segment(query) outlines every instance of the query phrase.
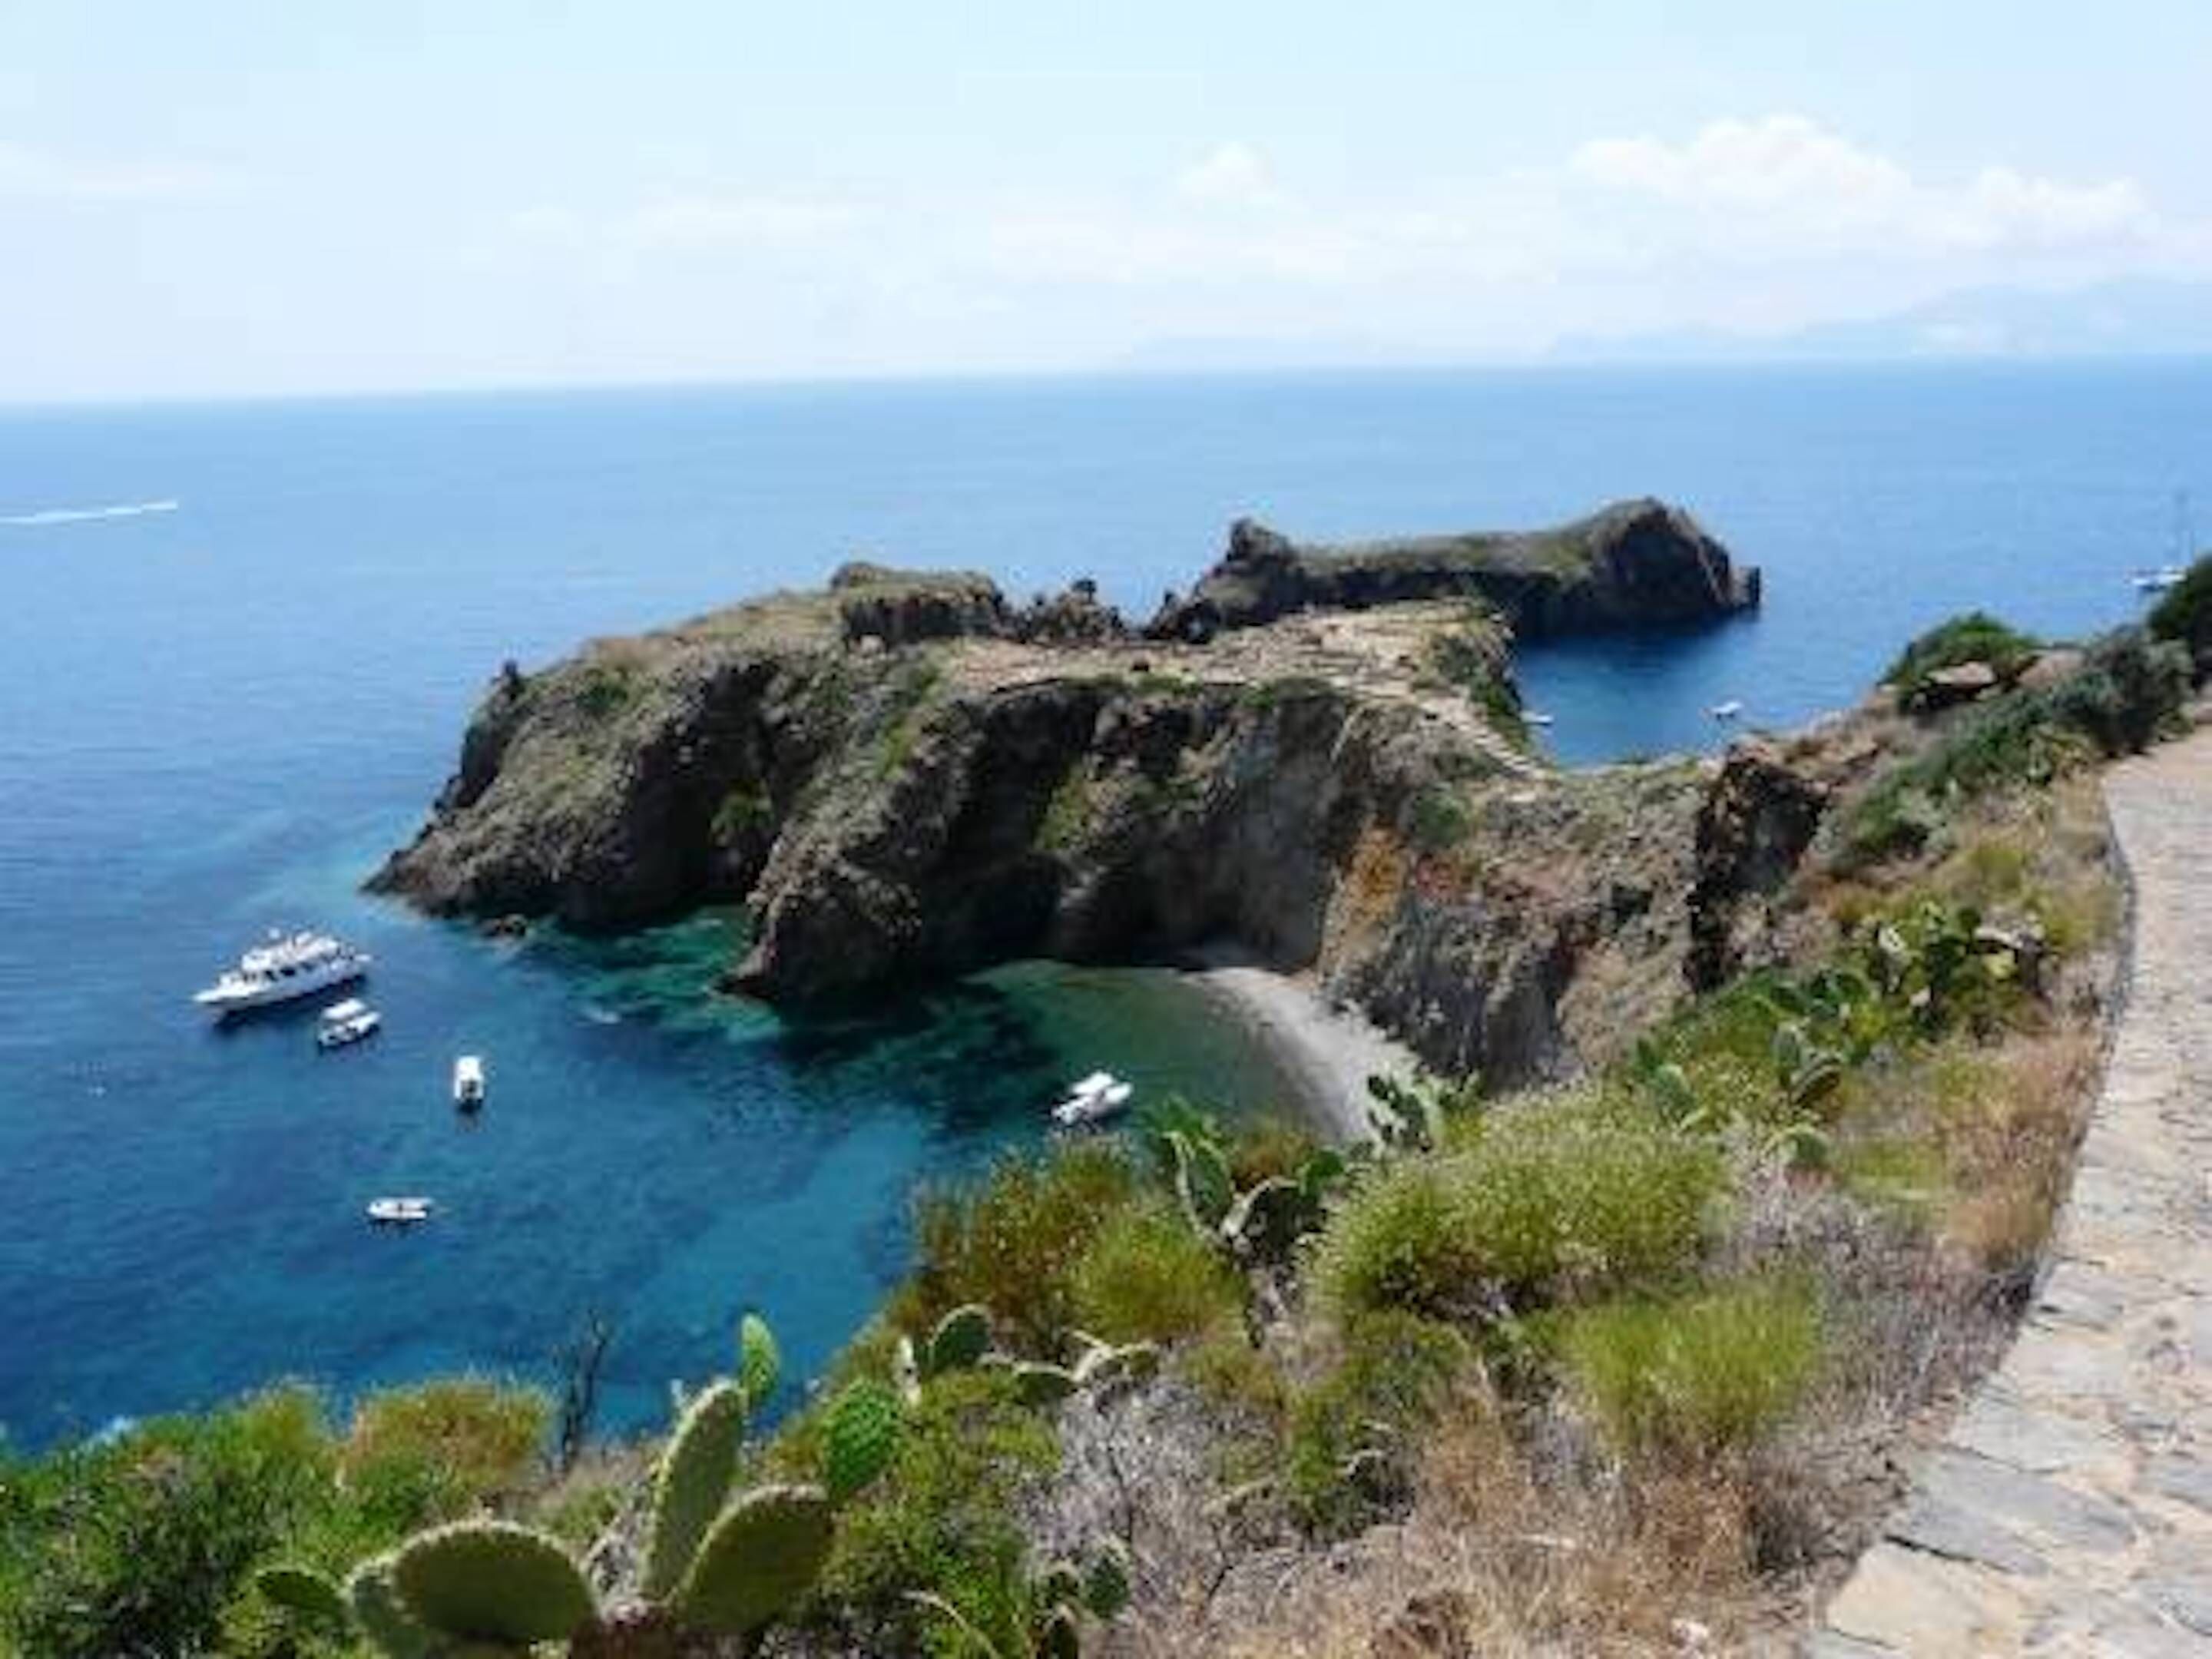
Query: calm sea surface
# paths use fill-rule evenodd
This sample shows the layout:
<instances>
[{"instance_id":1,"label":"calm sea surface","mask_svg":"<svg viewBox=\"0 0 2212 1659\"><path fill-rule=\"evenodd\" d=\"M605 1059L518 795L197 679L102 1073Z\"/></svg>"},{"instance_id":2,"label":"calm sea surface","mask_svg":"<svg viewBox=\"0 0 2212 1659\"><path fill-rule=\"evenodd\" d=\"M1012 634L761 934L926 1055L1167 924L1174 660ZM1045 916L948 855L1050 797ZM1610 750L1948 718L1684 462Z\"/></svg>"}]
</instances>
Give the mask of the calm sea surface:
<instances>
[{"instance_id":1,"label":"calm sea surface","mask_svg":"<svg viewBox=\"0 0 2212 1659\"><path fill-rule=\"evenodd\" d=\"M1064 1077L1097 1064L1253 1109L1280 1091L1264 1059L1163 976L1023 968L945 988L872 1023L807 1028L701 994L728 946L727 917L610 945L544 937L518 951L358 896L356 884L412 826L451 765L468 708L500 659L544 661L589 635L641 629L779 584L813 583L852 555L987 568L1018 597L1087 573L1139 613L1212 560L1231 517L1250 512L1301 538L1547 523L1633 492L1681 501L1769 579L1761 617L1692 638L1580 646L1530 656L1522 680L1570 761L1711 743L1706 704L1740 697L1751 723L1790 724L1855 695L1907 634L1957 608L1988 604L2030 628L2078 633L2131 615L2130 569L2172 557L2177 491L2212 502L2212 366L2053 369L1384 375L616 392L0 413L0 1424L27 1444L303 1374L340 1391L462 1365L533 1373L587 1310L615 1318L611 1425L657 1420L670 1379L726 1365L735 1312L763 1309L803 1376L847 1336L903 1264L910 1192L1036 1134L1039 1105ZM312 921L371 947L386 1034L361 1050L318 1057L301 1018L206 1030L185 998L264 926ZM447 1066L464 1049L488 1054L493 1103L474 1126L445 1105ZM442 1214L420 1233L371 1232L359 1206L392 1191L434 1194Z\"/></svg>"}]
</instances>

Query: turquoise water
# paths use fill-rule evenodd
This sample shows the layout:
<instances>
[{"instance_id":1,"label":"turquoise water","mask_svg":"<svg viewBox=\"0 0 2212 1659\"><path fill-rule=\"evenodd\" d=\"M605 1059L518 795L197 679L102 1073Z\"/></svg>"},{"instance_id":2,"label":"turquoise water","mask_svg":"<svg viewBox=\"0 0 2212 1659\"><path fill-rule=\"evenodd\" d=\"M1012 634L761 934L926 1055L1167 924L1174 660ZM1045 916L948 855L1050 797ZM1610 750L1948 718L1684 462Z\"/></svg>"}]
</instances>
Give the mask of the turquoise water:
<instances>
[{"instance_id":1,"label":"turquoise water","mask_svg":"<svg viewBox=\"0 0 2212 1659\"><path fill-rule=\"evenodd\" d=\"M736 1311L766 1310L804 1375L835 1349L902 1266L910 1192L1030 1137L1054 1084L1097 1063L1250 1107L1281 1092L1263 1060L1162 977L1025 968L938 989L867 1023L801 1029L702 991L727 949L726 917L611 945L544 938L518 951L358 896L356 884L412 825L451 765L465 716L489 672L778 585L814 581L853 555L988 568L1017 596L1088 573L1137 611L1211 562L1230 517L1248 511L1304 537L1549 521L1628 492L1680 499L1770 577L1760 618L1686 638L1556 648L1528 658L1523 680L1568 759L1711 742L1705 704L1739 696L1752 722L1792 723L1854 694L1908 632L1963 605L1993 603L2031 627L2075 632L2131 614L2127 571L2170 558L2174 491L2212 501L2212 369L2191 365L2076 369L1395 375L656 392L0 413L0 1425L31 1443L301 1373L343 1390L461 1364L534 1372L586 1310L614 1316L611 1425L656 1420L669 1379L724 1365ZM374 950L386 1033L360 1050L318 1057L301 1018L210 1031L182 998L264 926L331 925ZM447 1066L464 1048L489 1056L493 1104L474 1126L445 1106ZM436 1195L439 1221L405 1237L370 1232L359 1205L394 1190ZM65 512L173 501L174 509L85 519Z\"/></svg>"}]
</instances>

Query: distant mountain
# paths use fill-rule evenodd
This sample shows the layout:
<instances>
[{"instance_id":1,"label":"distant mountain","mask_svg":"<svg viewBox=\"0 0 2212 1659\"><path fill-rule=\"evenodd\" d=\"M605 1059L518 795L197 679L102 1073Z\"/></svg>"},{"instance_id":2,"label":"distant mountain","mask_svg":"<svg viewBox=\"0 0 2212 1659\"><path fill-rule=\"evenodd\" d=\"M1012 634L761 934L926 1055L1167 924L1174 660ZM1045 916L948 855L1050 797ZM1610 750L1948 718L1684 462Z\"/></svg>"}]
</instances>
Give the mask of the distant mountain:
<instances>
[{"instance_id":1,"label":"distant mountain","mask_svg":"<svg viewBox=\"0 0 2212 1659\"><path fill-rule=\"evenodd\" d=\"M1137 374L1223 373L1431 366L1439 361L1436 353L1401 343L1357 336L1302 338L1256 337L1169 337L1146 342L1127 350L1108 365L1115 372Z\"/></svg>"},{"instance_id":2,"label":"distant mountain","mask_svg":"<svg viewBox=\"0 0 2212 1659\"><path fill-rule=\"evenodd\" d=\"M2212 283L2137 277L2057 293L2001 287L1962 290L1884 317L1818 324L1785 333L1757 335L1702 329L1617 337L1563 336L1548 354L1554 362L1642 363L2073 358L2212 354Z\"/></svg>"}]
</instances>

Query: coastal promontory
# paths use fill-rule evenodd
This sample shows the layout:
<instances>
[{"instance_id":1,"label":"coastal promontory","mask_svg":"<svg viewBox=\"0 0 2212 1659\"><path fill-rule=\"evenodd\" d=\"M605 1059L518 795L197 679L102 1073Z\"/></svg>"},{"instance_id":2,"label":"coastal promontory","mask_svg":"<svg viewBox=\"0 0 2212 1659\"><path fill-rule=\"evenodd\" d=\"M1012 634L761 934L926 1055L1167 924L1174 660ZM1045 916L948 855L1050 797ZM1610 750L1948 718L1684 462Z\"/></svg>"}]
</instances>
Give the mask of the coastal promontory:
<instances>
[{"instance_id":1,"label":"coastal promontory","mask_svg":"<svg viewBox=\"0 0 2212 1659\"><path fill-rule=\"evenodd\" d=\"M814 1006L1023 956L1123 963L1229 942L1274 967L1312 970L1442 1068L1525 1078L1572 1066L1682 994L1688 960L1742 949L1735 913L1788 864L1744 848L1804 842L1817 818L1820 786L1753 759L1558 773L1532 750L1511 672L1515 637L1717 622L1757 601L1758 580L1680 510L1640 501L1544 532L1438 537L1310 550L1241 520L1219 564L1143 628L1130 626L1086 584L1017 606L986 576L848 564L822 592L771 594L647 636L598 641L540 672L503 670L487 693L429 823L374 884L441 915L550 916L580 930L627 929L715 902L744 905L752 922L729 985L785 1006Z\"/></svg>"}]
</instances>

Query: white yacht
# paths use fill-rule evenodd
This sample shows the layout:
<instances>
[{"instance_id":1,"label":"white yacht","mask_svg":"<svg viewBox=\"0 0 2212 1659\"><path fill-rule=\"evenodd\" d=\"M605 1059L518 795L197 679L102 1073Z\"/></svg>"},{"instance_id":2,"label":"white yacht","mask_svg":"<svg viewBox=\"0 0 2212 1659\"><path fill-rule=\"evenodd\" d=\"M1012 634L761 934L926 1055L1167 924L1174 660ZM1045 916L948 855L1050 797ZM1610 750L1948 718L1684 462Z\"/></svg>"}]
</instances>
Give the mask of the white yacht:
<instances>
[{"instance_id":1,"label":"white yacht","mask_svg":"<svg viewBox=\"0 0 2212 1659\"><path fill-rule=\"evenodd\" d=\"M1731 699L1711 705L1705 711L1711 719L1723 721L1735 720L1741 714L1744 706L1740 700Z\"/></svg>"},{"instance_id":2,"label":"white yacht","mask_svg":"<svg viewBox=\"0 0 2212 1659\"><path fill-rule=\"evenodd\" d=\"M319 1018L315 1040L318 1047L327 1051L358 1042L374 1034L380 1025L380 1014L359 1000L348 998L323 1010Z\"/></svg>"},{"instance_id":3,"label":"white yacht","mask_svg":"<svg viewBox=\"0 0 2212 1659\"><path fill-rule=\"evenodd\" d=\"M367 1218L374 1224L407 1226L426 1222L434 1213L435 1205L430 1198L420 1196L394 1196L373 1199L366 1206Z\"/></svg>"},{"instance_id":4,"label":"white yacht","mask_svg":"<svg viewBox=\"0 0 2212 1659\"><path fill-rule=\"evenodd\" d=\"M452 1092L455 1106L463 1111L473 1111L483 1104L486 1093L486 1082L483 1065L480 1056L465 1054L456 1060L453 1071Z\"/></svg>"},{"instance_id":5,"label":"white yacht","mask_svg":"<svg viewBox=\"0 0 2212 1659\"><path fill-rule=\"evenodd\" d=\"M235 966L224 971L214 984L195 994L194 1001L200 1008L220 1016L275 1005L316 994L362 977L373 960L368 953L328 934L302 931L287 934L273 931L265 943L245 951Z\"/></svg>"},{"instance_id":6,"label":"white yacht","mask_svg":"<svg viewBox=\"0 0 2212 1659\"><path fill-rule=\"evenodd\" d=\"M1051 1109L1054 1121L1063 1127L1074 1127L1103 1121L1121 1112L1127 1104L1133 1093L1133 1085L1102 1071L1091 1073L1073 1085L1066 1097Z\"/></svg>"},{"instance_id":7,"label":"white yacht","mask_svg":"<svg viewBox=\"0 0 2212 1659\"><path fill-rule=\"evenodd\" d=\"M2189 573L2181 566L2168 565L2136 572L2130 578L2133 586L2139 591L2148 592L2160 592L2179 585Z\"/></svg>"}]
</instances>

